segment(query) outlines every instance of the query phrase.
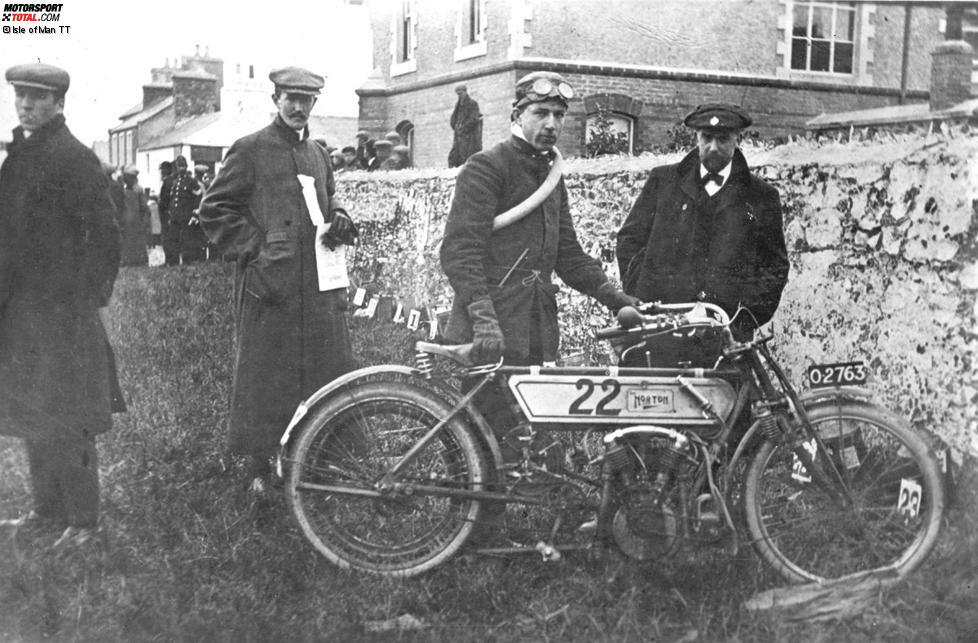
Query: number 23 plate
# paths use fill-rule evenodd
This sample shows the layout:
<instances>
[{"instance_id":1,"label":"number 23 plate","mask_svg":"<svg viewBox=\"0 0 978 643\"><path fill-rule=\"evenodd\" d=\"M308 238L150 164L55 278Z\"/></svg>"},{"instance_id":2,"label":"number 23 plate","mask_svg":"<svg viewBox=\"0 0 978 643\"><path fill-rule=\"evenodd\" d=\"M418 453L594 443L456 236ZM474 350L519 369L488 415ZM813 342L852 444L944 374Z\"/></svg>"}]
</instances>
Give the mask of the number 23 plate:
<instances>
[{"instance_id":1,"label":"number 23 plate","mask_svg":"<svg viewBox=\"0 0 978 643\"><path fill-rule=\"evenodd\" d=\"M808 367L807 376L807 382L812 388L854 385L852 386L864 385L867 381L868 372L863 361L828 364L816 364Z\"/></svg>"}]
</instances>

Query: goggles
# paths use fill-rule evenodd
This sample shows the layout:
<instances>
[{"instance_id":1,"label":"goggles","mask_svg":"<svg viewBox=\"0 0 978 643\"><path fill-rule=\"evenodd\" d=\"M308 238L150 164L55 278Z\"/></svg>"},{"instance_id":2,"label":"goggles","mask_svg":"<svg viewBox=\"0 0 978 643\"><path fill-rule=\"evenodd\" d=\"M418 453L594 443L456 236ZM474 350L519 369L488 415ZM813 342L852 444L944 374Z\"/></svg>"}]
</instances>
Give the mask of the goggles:
<instances>
[{"instance_id":1,"label":"goggles","mask_svg":"<svg viewBox=\"0 0 978 643\"><path fill-rule=\"evenodd\" d=\"M542 101L552 98L560 98L566 101L571 100L574 96L574 90L567 82L563 81L558 82L548 78L538 78L526 89L521 90L521 96L518 100L519 103L534 101Z\"/></svg>"}]
</instances>

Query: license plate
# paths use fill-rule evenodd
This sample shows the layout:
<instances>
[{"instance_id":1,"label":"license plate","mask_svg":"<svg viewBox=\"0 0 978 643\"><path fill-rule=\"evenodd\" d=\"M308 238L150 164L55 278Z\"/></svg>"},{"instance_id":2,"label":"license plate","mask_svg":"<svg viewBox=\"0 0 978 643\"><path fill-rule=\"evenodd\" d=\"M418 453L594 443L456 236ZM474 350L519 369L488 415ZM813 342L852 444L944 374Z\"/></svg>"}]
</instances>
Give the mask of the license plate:
<instances>
[{"instance_id":1,"label":"license plate","mask_svg":"<svg viewBox=\"0 0 978 643\"><path fill-rule=\"evenodd\" d=\"M629 389L627 392L627 410L639 412L647 411L670 412L674 412L675 408L674 399L672 390L664 389L651 389L645 390Z\"/></svg>"},{"instance_id":2,"label":"license plate","mask_svg":"<svg viewBox=\"0 0 978 643\"><path fill-rule=\"evenodd\" d=\"M863 361L829 364L819 364L808 366L807 379L809 386L815 388L854 385L864 385L867 381L868 372Z\"/></svg>"}]
</instances>

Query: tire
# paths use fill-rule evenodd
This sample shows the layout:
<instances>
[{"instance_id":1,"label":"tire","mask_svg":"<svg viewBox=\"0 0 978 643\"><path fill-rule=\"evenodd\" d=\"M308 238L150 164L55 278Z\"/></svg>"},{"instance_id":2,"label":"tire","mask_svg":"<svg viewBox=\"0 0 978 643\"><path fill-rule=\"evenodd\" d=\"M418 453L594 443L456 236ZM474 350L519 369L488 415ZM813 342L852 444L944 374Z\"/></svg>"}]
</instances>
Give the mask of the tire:
<instances>
[{"instance_id":1,"label":"tire","mask_svg":"<svg viewBox=\"0 0 978 643\"><path fill-rule=\"evenodd\" d=\"M800 481L796 476L806 477L807 472L790 448L764 441L748 468L744 486L745 515L752 542L763 559L790 582L821 581L891 566L902 576L915 569L936 545L945 504L945 492L938 463L925 443L904 421L884 409L860 402L832 401L815 404L806 411L827 448L815 452L816 463L831 457L852 495L852 506L844 506L815 482ZM826 462L821 468L830 473Z\"/></svg>"},{"instance_id":2,"label":"tire","mask_svg":"<svg viewBox=\"0 0 978 643\"><path fill-rule=\"evenodd\" d=\"M393 493L377 498L375 483L432 427L451 412L451 405L430 392L398 380L361 383L336 393L309 413L291 450L286 481L287 502L302 531L316 549L335 565L395 577L407 577L426 572L447 560L463 546L482 510L478 500L421 494ZM461 419L455 417L395 480L401 482L479 490L486 479L487 464L474 431ZM330 485L344 487L348 492L315 490L309 485Z\"/></svg>"}]
</instances>

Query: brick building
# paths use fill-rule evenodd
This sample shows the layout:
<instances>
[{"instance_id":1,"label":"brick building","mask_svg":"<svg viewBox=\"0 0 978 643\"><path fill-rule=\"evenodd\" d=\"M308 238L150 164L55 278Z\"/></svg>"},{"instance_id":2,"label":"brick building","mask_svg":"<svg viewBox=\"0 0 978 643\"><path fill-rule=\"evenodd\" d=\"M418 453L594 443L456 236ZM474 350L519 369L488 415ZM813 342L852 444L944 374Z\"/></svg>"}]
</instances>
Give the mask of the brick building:
<instances>
[{"instance_id":1,"label":"brick building","mask_svg":"<svg viewBox=\"0 0 978 643\"><path fill-rule=\"evenodd\" d=\"M484 147L507 135L514 80L531 70L546 69L564 74L582 99L572 102L560 146L565 155L580 156L599 110L611 117L615 128L627 133L633 153L667 142L667 130L698 103L720 100L741 103L756 116L755 130L764 138L803 132L807 121L818 114L927 101L932 49L944 39L945 8L932 3L835 2L819 0L615 0L599 3L590 0L405 0L368 2L373 33L375 74L360 88L359 126L377 137L395 128L410 142L416 166L445 166L452 139L449 118L456 98L452 86L463 81L484 115Z\"/></svg>"}]
</instances>

